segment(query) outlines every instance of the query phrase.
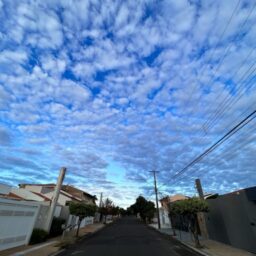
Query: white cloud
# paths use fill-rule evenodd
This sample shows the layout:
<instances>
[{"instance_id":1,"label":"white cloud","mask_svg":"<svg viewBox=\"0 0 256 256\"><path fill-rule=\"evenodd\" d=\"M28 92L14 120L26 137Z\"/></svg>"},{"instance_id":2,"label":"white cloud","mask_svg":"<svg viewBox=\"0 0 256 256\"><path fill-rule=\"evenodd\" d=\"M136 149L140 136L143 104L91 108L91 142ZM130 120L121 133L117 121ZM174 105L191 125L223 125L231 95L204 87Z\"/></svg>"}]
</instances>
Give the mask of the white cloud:
<instances>
[{"instance_id":1,"label":"white cloud","mask_svg":"<svg viewBox=\"0 0 256 256\"><path fill-rule=\"evenodd\" d=\"M232 86L241 87L246 91L245 84L240 83L241 76L253 63L256 52L251 55L240 70L236 71L254 45L255 29L252 25L255 20L255 13L250 17L247 26L240 28L253 3L247 0L247 5L241 5L218 46L218 41L236 3L232 1L220 2L213 1L203 2L199 5L190 1L182 1L166 1L156 4L152 1L103 2L97 1L35 1L31 3L24 1L16 5L7 1L3 3L7 11L0 16L3 25L0 29L1 44L0 61L0 118L15 134L19 145L25 148L40 147L42 154L40 159L35 157L35 161L47 167L42 171L46 174L64 163L68 165L71 174L82 179L78 186L86 186L98 193L101 189L100 182L105 193L111 186L111 196L115 197L120 196L119 201L131 201L135 194L145 191L145 185L141 177L148 177L147 171L155 167L160 170L159 182L164 183L176 172L219 137L239 119L244 111L248 109L244 115L253 109L255 90L254 86L238 100L239 95L230 93ZM193 193L192 180L197 175L201 175L210 189L217 189L215 174L223 175L223 180L231 179L228 188L237 187L240 179L243 185L252 183L239 172L243 161L248 177L253 175L250 165L254 148L252 143L244 153L240 153L239 165L235 165L229 161L219 161L217 153L192 169L184 179L181 187L175 186L176 191L186 190ZM109 180L109 162L118 162L123 169L122 174L125 179L137 182L138 189L128 194L123 180L120 185L114 180ZM225 112L208 131L207 136L203 137L202 125L211 118L225 100L229 100ZM226 48L230 47L221 66L217 69L218 63ZM26 163L18 159L7 163L18 163L17 172L22 172L21 165ZM239 173L238 178L225 176L231 169ZM244 37L240 34L236 41L231 41L240 32L246 32ZM209 170L213 170L207 181L205 177ZM31 178L36 179L36 174L31 172ZM92 183L83 176L85 172ZM235 156L224 154L234 160ZM127 193L127 197L121 195Z\"/></svg>"},{"instance_id":2,"label":"white cloud","mask_svg":"<svg viewBox=\"0 0 256 256\"><path fill-rule=\"evenodd\" d=\"M5 50L1 52L0 53L0 64L1 62L9 64L15 62L22 64L23 63L27 60L27 53L23 51L15 51Z\"/></svg>"}]
</instances>

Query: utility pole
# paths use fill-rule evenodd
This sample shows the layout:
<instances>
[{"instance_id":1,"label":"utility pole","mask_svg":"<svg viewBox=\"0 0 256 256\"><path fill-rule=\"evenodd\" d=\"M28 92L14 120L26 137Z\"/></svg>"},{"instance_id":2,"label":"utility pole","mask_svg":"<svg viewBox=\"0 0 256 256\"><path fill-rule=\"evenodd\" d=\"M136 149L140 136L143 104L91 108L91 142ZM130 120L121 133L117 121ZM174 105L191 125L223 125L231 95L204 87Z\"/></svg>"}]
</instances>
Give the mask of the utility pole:
<instances>
[{"instance_id":1,"label":"utility pole","mask_svg":"<svg viewBox=\"0 0 256 256\"><path fill-rule=\"evenodd\" d=\"M158 224L158 228L161 229L160 218L159 208L158 201L158 192L157 185L156 176L156 172L155 170L151 171L153 172L154 180L154 186L155 192L156 202L157 214Z\"/></svg>"},{"instance_id":2,"label":"utility pole","mask_svg":"<svg viewBox=\"0 0 256 256\"><path fill-rule=\"evenodd\" d=\"M103 194L101 191L100 196L99 209L100 207L101 208L103 204L102 199L103 201ZM103 217L101 209L100 210L99 221L100 223L102 221L102 217Z\"/></svg>"},{"instance_id":3,"label":"utility pole","mask_svg":"<svg viewBox=\"0 0 256 256\"><path fill-rule=\"evenodd\" d=\"M204 213L198 213L198 218L199 224L200 230L201 228L202 235L204 238L208 238L208 233L207 228L206 221ZM204 197L204 195L200 179L196 179L195 182L195 186L197 190L199 197L201 200L205 200Z\"/></svg>"},{"instance_id":4,"label":"utility pole","mask_svg":"<svg viewBox=\"0 0 256 256\"><path fill-rule=\"evenodd\" d=\"M103 193L101 191L100 196L99 208L100 207L102 207L102 203Z\"/></svg>"},{"instance_id":5,"label":"utility pole","mask_svg":"<svg viewBox=\"0 0 256 256\"><path fill-rule=\"evenodd\" d=\"M60 191L61 189L62 183L65 177L66 169L65 167L62 167L60 171L57 183L55 187L55 190L52 199L50 207L47 218L45 226L45 229L48 233L50 230L51 226L55 210L58 200Z\"/></svg>"},{"instance_id":6,"label":"utility pole","mask_svg":"<svg viewBox=\"0 0 256 256\"><path fill-rule=\"evenodd\" d=\"M196 179L195 181L195 185L198 192L199 196L200 199L204 200L204 195L200 179Z\"/></svg>"}]
</instances>

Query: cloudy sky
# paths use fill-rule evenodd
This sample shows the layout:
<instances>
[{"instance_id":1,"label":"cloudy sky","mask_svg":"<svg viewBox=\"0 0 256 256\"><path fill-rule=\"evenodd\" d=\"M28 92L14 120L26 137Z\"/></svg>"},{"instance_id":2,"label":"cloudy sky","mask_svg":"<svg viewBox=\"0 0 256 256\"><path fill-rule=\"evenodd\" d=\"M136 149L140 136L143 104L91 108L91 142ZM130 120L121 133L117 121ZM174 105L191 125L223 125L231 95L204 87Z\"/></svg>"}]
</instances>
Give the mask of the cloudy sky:
<instances>
[{"instance_id":1,"label":"cloudy sky","mask_svg":"<svg viewBox=\"0 0 256 256\"><path fill-rule=\"evenodd\" d=\"M256 4L255 0L144 0L130 1L64 0L26 1L20 0L0 1L0 182L15 185L19 183L46 183L55 182L61 165L67 167L66 183L74 185L99 196L100 191L122 206L128 206L140 193L152 199L153 189L152 169L157 170L160 195L179 193L195 195L194 178L201 178L205 191L224 193L240 188L256 185L255 128L256 120L252 121L220 147L175 179L174 176L197 156L255 109L256 95L255 85Z\"/></svg>"}]
</instances>

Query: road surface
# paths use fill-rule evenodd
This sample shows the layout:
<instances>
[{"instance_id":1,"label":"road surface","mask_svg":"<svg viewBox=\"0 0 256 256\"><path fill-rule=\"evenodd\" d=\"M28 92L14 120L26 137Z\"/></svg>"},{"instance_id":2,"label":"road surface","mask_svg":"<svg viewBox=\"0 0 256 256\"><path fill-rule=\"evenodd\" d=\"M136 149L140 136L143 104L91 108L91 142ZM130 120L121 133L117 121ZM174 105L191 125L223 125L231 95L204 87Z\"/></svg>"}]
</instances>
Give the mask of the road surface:
<instances>
[{"instance_id":1,"label":"road surface","mask_svg":"<svg viewBox=\"0 0 256 256\"><path fill-rule=\"evenodd\" d=\"M160 234L156 231L149 228L134 217L124 217L108 227L105 228L96 234L89 238L84 239L71 248L66 250L58 255L63 256L68 256L73 255L80 256L84 255L85 256L197 256L199 255L189 250L176 241Z\"/></svg>"}]
</instances>

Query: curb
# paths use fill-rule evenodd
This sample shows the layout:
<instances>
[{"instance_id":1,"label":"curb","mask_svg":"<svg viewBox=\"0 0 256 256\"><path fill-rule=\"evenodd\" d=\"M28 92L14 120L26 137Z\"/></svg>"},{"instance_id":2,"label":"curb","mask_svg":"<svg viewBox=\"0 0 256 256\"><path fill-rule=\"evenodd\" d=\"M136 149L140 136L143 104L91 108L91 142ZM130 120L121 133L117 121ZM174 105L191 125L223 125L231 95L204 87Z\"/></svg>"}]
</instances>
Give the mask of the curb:
<instances>
[{"instance_id":1,"label":"curb","mask_svg":"<svg viewBox=\"0 0 256 256\"><path fill-rule=\"evenodd\" d=\"M196 248L181 241L172 236L171 237L183 245L191 250L196 252L204 256L214 256L214 255L204 252L199 249Z\"/></svg>"},{"instance_id":2,"label":"curb","mask_svg":"<svg viewBox=\"0 0 256 256\"><path fill-rule=\"evenodd\" d=\"M11 254L11 256L21 256L26 254L27 253L32 252L36 250L40 249L49 245L51 245L57 243L57 241L52 241L50 242L46 242L40 245L35 246L29 249L27 249L23 251L21 251Z\"/></svg>"}]
</instances>

